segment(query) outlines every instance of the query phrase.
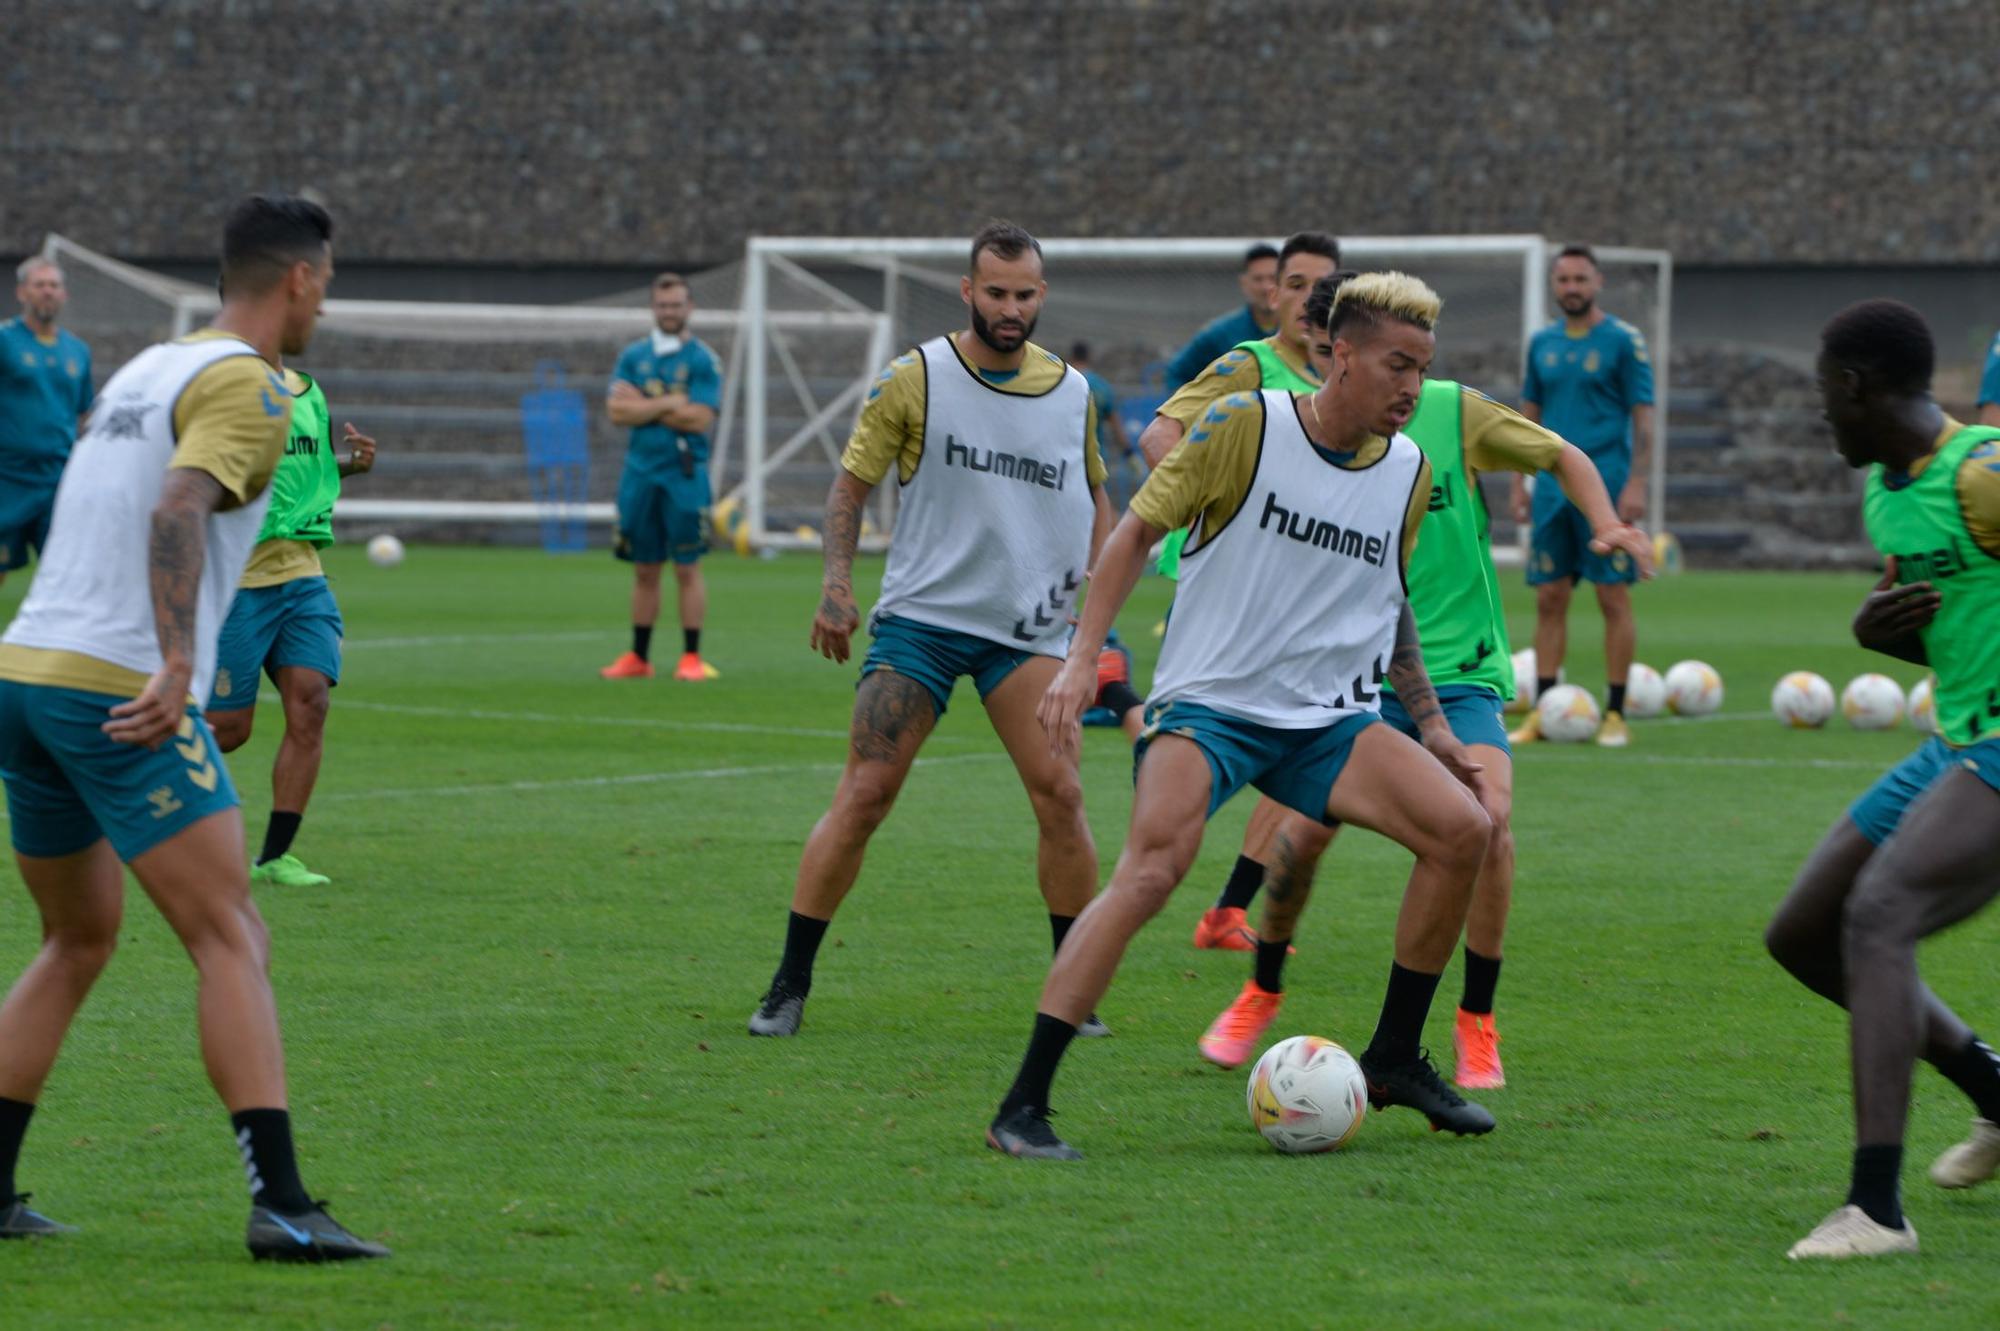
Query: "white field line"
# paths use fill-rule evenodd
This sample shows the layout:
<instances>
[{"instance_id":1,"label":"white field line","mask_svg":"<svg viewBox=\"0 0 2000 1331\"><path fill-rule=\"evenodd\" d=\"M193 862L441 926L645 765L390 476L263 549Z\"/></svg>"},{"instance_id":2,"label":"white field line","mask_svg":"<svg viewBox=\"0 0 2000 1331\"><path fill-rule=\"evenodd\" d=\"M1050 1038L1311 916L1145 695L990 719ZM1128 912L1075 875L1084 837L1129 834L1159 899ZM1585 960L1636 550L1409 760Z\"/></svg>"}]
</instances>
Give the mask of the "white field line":
<instances>
[{"instance_id":1,"label":"white field line","mask_svg":"<svg viewBox=\"0 0 2000 1331\"><path fill-rule=\"evenodd\" d=\"M616 629L507 634L458 634L347 639L343 642L343 650L420 648L429 647L517 643L615 640Z\"/></svg>"},{"instance_id":2,"label":"white field line","mask_svg":"<svg viewBox=\"0 0 2000 1331\"><path fill-rule=\"evenodd\" d=\"M674 732L752 734L815 739L849 739L849 730L770 726L742 723L689 721L660 718L622 718L524 711L510 711L382 703L336 697L333 703L335 710L349 709L400 715L493 722L656 729ZM963 743L967 740L954 736L932 736L926 743Z\"/></svg>"},{"instance_id":3,"label":"white field line","mask_svg":"<svg viewBox=\"0 0 2000 1331\"><path fill-rule=\"evenodd\" d=\"M456 797L511 793L534 793L563 790L632 786L685 781L719 780L750 776L815 773L837 773L844 769L840 762L760 765L681 770L544 780L525 780L445 786L411 787L330 793L319 797L321 801L349 802L430 797ZM959 755L930 759L919 758L912 766L925 767L1001 760L1008 756L1003 752Z\"/></svg>"},{"instance_id":4,"label":"white field line","mask_svg":"<svg viewBox=\"0 0 2000 1331\"><path fill-rule=\"evenodd\" d=\"M1893 763L1855 759L1744 757L1701 755L1666 755L1628 752L1608 757L1592 753L1565 754L1546 744L1535 744L1529 752L1536 755L1531 761L1550 760L1569 763L1591 760L1602 760L1608 769L1619 764L1634 763L1649 765L1738 768L1764 768L1886 771ZM1516 750L1515 760L1518 765L1523 759L1522 750Z\"/></svg>"}]
</instances>

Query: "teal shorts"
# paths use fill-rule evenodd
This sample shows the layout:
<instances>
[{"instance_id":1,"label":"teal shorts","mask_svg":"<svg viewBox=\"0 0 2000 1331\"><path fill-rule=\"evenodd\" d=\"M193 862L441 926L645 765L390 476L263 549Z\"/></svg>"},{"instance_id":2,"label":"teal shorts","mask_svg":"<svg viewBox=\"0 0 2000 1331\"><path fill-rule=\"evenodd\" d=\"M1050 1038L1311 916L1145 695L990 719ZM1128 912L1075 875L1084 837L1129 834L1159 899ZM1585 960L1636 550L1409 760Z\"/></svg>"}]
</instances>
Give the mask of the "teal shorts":
<instances>
[{"instance_id":1,"label":"teal shorts","mask_svg":"<svg viewBox=\"0 0 2000 1331\"><path fill-rule=\"evenodd\" d=\"M1592 535L1588 520L1560 491L1549 476L1538 483L1535 491L1526 582L1531 586L1567 580L1573 583L1580 580L1600 585L1630 584L1637 580L1637 570L1630 556L1621 550L1602 556L1589 549ZM1627 482L1629 458L1592 458L1614 505Z\"/></svg>"},{"instance_id":2,"label":"teal shorts","mask_svg":"<svg viewBox=\"0 0 2000 1331\"><path fill-rule=\"evenodd\" d=\"M257 700L260 671L276 681L276 671L283 667L305 667L324 675L332 685L339 682L344 624L325 577L307 577L272 586L238 589L220 633L215 681L205 711L212 712L253 707Z\"/></svg>"},{"instance_id":3,"label":"teal shorts","mask_svg":"<svg viewBox=\"0 0 2000 1331\"><path fill-rule=\"evenodd\" d=\"M18 853L35 858L72 855L107 837L121 860L129 862L203 818L238 805L237 793L207 724L193 707L187 711L178 738L152 750L117 742L100 730L112 707L127 699L81 690L0 680L0 779L4 779L13 845Z\"/></svg>"},{"instance_id":4,"label":"teal shorts","mask_svg":"<svg viewBox=\"0 0 2000 1331\"><path fill-rule=\"evenodd\" d=\"M1166 733L1192 740L1205 755L1212 775L1208 817L1246 785L1312 819L1333 826L1326 813L1331 789L1346 764L1358 734L1381 719L1374 713L1351 715L1323 728L1282 729L1232 717L1196 703L1172 701L1146 710L1147 728L1135 747L1134 781L1152 739Z\"/></svg>"},{"instance_id":5,"label":"teal shorts","mask_svg":"<svg viewBox=\"0 0 2000 1331\"><path fill-rule=\"evenodd\" d=\"M45 546L48 538L56 489L54 480L44 487L20 485L12 477L0 476L0 573L25 567Z\"/></svg>"},{"instance_id":6,"label":"teal shorts","mask_svg":"<svg viewBox=\"0 0 2000 1331\"><path fill-rule=\"evenodd\" d=\"M1504 717L1504 702L1495 691L1480 685L1458 684L1439 686L1436 691L1447 722L1453 734L1462 744L1491 746L1511 755ZM1412 739L1422 740L1418 728L1395 695L1384 690L1381 700L1381 715L1385 722Z\"/></svg>"},{"instance_id":7,"label":"teal shorts","mask_svg":"<svg viewBox=\"0 0 2000 1331\"><path fill-rule=\"evenodd\" d=\"M1956 750L1937 737L1933 737L1881 777L1847 812L1859 831L1873 844L1880 846L1893 834L1909 807L1946 773L1959 767L1970 771L2000 793L2000 739L1990 739Z\"/></svg>"},{"instance_id":8,"label":"teal shorts","mask_svg":"<svg viewBox=\"0 0 2000 1331\"><path fill-rule=\"evenodd\" d=\"M919 682L931 694L939 719L944 715L957 678L970 675L982 701L1018 667L1036 655L963 632L939 628L898 616L878 616L871 625L873 639L860 671L862 680L878 670L888 670Z\"/></svg>"},{"instance_id":9,"label":"teal shorts","mask_svg":"<svg viewBox=\"0 0 2000 1331\"><path fill-rule=\"evenodd\" d=\"M693 476L663 480L628 465L621 478L616 502L617 520L613 554L620 560L642 564L674 563L683 565L696 564L707 550L705 516L712 497L706 468L698 467Z\"/></svg>"}]
</instances>

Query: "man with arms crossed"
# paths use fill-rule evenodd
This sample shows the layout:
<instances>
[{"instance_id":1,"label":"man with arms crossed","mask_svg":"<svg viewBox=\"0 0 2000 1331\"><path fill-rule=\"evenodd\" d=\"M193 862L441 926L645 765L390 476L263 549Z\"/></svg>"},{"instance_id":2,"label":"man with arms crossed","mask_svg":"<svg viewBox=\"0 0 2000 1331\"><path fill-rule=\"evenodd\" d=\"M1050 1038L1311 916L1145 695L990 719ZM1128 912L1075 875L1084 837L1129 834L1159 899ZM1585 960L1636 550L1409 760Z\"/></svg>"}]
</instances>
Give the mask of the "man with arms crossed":
<instances>
[{"instance_id":1,"label":"man with arms crossed","mask_svg":"<svg viewBox=\"0 0 2000 1331\"><path fill-rule=\"evenodd\" d=\"M16 295L21 315L0 325L0 584L11 570L25 566L46 542L56 486L93 398L90 349L83 341L57 324L68 297L62 271L52 260L33 256L18 266Z\"/></svg>"},{"instance_id":2,"label":"man with arms crossed","mask_svg":"<svg viewBox=\"0 0 2000 1331\"><path fill-rule=\"evenodd\" d=\"M1038 875L1057 948L1096 888L1096 852L1084 814L1076 753L1052 754L1036 720L1036 707L1060 667L1073 609L1110 519L1088 387L1080 374L1029 340L1046 295L1039 243L1020 227L996 221L975 235L961 289L970 327L926 342L886 367L870 392L827 502L823 596L812 627L812 647L844 663L858 621L850 573L865 499L894 470L901 487L898 517L852 717L850 748L832 806L810 833L798 874L782 960L749 1026L752 1035L791 1036L798 1031L818 949L835 910L856 880L869 838L886 818L922 744L943 714L957 678L969 675L1024 784L1039 827Z\"/></svg>"},{"instance_id":3,"label":"man with arms crossed","mask_svg":"<svg viewBox=\"0 0 2000 1331\"><path fill-rule=\"evenodd\" d=\"M232 208L223 236L224 305L211 329L144 351L112 378L58 490L50 543L29 595L0 643L0 756L19 871L42 915L43 947L0 1005L0 1235L51 1233L63 1228L28 1208L14 1181L22 1138L68 1027L115 947L123 906L123 861L185 945L199 975L198 1018L205 1067L229 1114L253 1195L246 1241L255 1257L310 1262L388 1255L337 1225L303 1187L291 1138L280 1031L268 974L269 936L251 898L237 793L191 698L209 695L218 632L264 517L265 491L284 444L291 406L279 359L305 350L332 272L329 216L308 200L254 196Z\"/></svg>"},{"instance_id":4,"label":"man with arms crossed","mask_svg":"<svg viewBox=\"0 0 2000 1331\"><path fill-rule=\"evenodd\" d=\"M1871 300L1844 309L1823 330L1817 370L1821 400L1840 455L1852 468L1868 467L1863 519L1871 542L1885 559L1886 572L1857 613L1852 631L1863 646L1935 671L1938 734L1883 776L1822 838L1766 931L1772 955L1807 987L1848 1009L1856 1139L1847 1201L1788 1251L1792 1259L1836 1259L1916 1251L1918 1238L1901 1211L1899 1180L1914 1064L1921 1056L1964 1093L1977 1111L1971 1136L1932 1164L1932 1181L1945 1188L1971 1187L2000 1172L2000 1068L1991 1049L1923 983L1915 961L1919 942L1981 911L2000 891L2000 427L1964 427L1944 414L1930 394L1935 346L1919 313L1895 301Z\"/></svg>"},{"instance_id":5,"label":"man with arms crossed","mask_svg":"<svg viewBox=\"0 0 2000 1331\"><path fill-rule=\"evenodd\" d=\"M1308 397L1274 390L1225 398L1151 476L1104 548L1080 629L1039 710L1051 750L1070 755L1079 743L1078 717L1094 691L1096 654L1153 541L1172 526L1193 525L1176 607L1156 673L1127 842L1109 885L1089 906L1054 961L1020 1071L987 1131L988 1144L1014 1157L1078 1159L1049 1125L1051 1085L1063 1052L1109 984L1130 939L1162 906L1194 860L1206 818L1242 786L1253 784L1299 813L1324 821L1350 821L1388 835L1417 855L1396 930L1395 957L1380 1022L1362 1061L1372 1103L1418 1107L1436 1128L1483 1134L1494 1119L1444 1085L1418 1046L1433 992L1457 938L1492 827L1477 798L1479 773L1451 732L1423 671L1414 620L1405 599L1405 566L1430 495L1429 465L1400 430L1414 412L1441 302L1425 284L1400 273L1370 273L1342 285L1332 317L1334 359L1326 386ZM1422 745L1375 721L1380 685L1392 679L1424 736Z\"/></svg>"}]
</instances>

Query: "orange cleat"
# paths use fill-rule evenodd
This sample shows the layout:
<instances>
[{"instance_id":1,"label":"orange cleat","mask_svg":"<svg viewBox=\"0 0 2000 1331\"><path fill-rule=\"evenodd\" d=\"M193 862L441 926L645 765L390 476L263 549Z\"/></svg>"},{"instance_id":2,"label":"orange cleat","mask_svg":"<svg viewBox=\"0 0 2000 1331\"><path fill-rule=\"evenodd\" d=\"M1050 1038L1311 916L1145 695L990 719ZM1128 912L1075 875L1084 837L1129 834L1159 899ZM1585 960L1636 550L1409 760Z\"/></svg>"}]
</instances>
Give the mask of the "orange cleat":
<instances>
[{"instance_id":1,"label":"orange cleat","mask_svg":"<svg viewBox=\"0 0 2000 1331\"><path fill-rule=\"evenodd\" d=\"M1243 909L1234 907L1215 907L1204 912L1197 924L1193 937L1193 946L1199 949L1210 949L1254 952L1258 941L1256 933L1247 923L1247 914Z\"/></svg>"},{"instance_id":2,"label":"orange cleat","mask_svg":"<svg viewBox=\"0 0 2000 1331\"><path fill-rule=\"evenodd\" d=\"M682 655L673 673L673 678L678 681L689 682L701 682L717 678L720 674L717 669L700 658L698 653L689 652Z\"/></svg>"},{"instance_id":3,"label":"orange cleat","mask_svg":"<svg viewBox=\"0 0 2000 1331\"><path fill-rule=\"evenodd\" d=\"M1236 1068L1248 1061L1260 1038L1279 1013L1284 994L1264 991L1251 979L1232 1003L1213 1021L1197 1044L1203 1058L1224 1068Z\"/></svg>"},{"instance_id":4,"label":"orange cleat","mask_svg":"<svg viewBox=\"0 0 2000 1331\"><path fill-rule=\"evenodd\" d=\"M627 651L609 665L600 670L600 676L607 679L621 679L652 678L655 674L655 669L651 663L639 657L635 652Z\"/></svg>"},{"instance_id":5,"label":"orange cleat","mask_svg":"<svg viewBox=\"0 0 2000 1331\"><path fill-rule=\"evenodd\" d=\"M1461 1009L1457 1012L1453 1035L1455 1058L1454 1082L1462 1088L1479 1090L1499 1089L1505 1086L1504 1072L1498 1052L1499 1037L1491 1013L1475 1014Z\"/></svg>"},{"instance_id":6,"label":"orange cleat","mask_svg":"<svg viewBox=\"0 0 2000 1331\"><path fill-rule=\"evenodd\" d=\"M1131 676L1129 652L1121 645L1108 643L1100 651L1097 662L1097 690L1093 701L1098 705L1102 705L1103 690L1112 683L1130 683Z\"/></svg>"}]
</instances>

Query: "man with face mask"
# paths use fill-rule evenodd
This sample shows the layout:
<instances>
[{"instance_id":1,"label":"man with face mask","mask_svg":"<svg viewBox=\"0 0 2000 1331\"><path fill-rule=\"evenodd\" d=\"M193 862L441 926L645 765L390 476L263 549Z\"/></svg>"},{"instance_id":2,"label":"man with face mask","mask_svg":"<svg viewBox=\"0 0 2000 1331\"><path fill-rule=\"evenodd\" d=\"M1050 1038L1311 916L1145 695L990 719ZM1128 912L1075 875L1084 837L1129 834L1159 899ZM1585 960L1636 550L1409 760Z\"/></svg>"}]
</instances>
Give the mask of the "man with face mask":
<instances>
[{"instance_id":1,"label":"man with face mask","mask_svg":"<svg viewBox=\"0 0 2000 1331\"><path fill-rule=\"evenodd\" d=\"M94 396L89 346L57 323L68 298L61 268L51 260L33 256L16 270L20 316L0 324L0 584L11 570L25 566L46 541L57 483Z\"/></svg>"},{"instance_id":2,"label":"man with face mask","mask_svg":"<svg viewBox=\"0 0 2000 1331\"><path fill-rule=\"evenodd\" d=\"M1080 372L1029 340L1046 295L1040 244L1017 225L995 221L975 235L961 289L970 325L899 356L877 377L844 454L824 515L824 585L810 640L826 658L844 663L859 620L851 579L865 498L894 471L900 487L898 518L854 705L848 758L831 807L810 834L798 873L782 960L748 1027L755 1036L796 1035L827 924L857 877L869 838L887 816L921 746L943 714L957 678L969 675L1023 782L1039 828L1038 874L1057 948L1097 886L1097 858L1083 808L1076 753L1051 753L1036 720L1036 707L1060 666L1084 579L1111 521L1089 387Z\"/></svg>"}]
</instances>

